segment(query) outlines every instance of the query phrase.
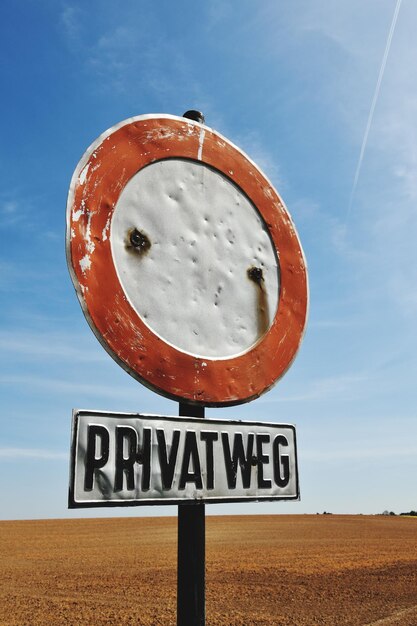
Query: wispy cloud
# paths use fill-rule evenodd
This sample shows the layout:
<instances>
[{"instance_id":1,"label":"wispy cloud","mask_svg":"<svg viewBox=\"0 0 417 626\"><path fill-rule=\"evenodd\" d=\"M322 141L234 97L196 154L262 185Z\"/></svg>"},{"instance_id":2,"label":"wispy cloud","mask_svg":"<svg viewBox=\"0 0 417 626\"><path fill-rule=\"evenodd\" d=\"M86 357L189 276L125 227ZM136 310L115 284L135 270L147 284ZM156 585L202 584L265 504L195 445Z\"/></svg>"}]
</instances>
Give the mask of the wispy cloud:
<instances>
[{"instance_id":1,"label":"wispy cloud","mask_svg":"<svg viewBox=\"0 0 417 626\"><path fill-rule=\"evenodd\" d=\"M22 375L18 374L4 374L0 376L0 385L16 386L21 389L31 389L42 393L47 392L50 394L68 394L79 398L86 396L101 398L121 399L125 400L132 399L136 402L138 397L138 390L122 386L107 384L96 384L82 383L78 381L71 381L58 378L52 378L49 376Z\"/></svg>"},{"instance_id":2,"label":"wispy cloud","mask_svg":"<svg viewBox=\"0 0 417 626\"><path fill-rule=\"evenodd\" d=\"M15 290L17 285L20 285L23 279L30 280L33 276L34 280L36 278L35 273L27 269L27 267L22 264L18 264L13 262L0 259L0 291L5 291L9 292Z\"/></svg>"},{"instance_id":3,"label":"wispy cloud","mask_svg":"<svg viewBox=\"0 0 417 626\"><path fill-rule=\"evenodd\" d=\"M65 40L71 53L79 58L81 62L81 67L100 82L103 88L119 92L132 87L132 77L128 75L134 63L147 63L140 53L142 41L142 34L146 29L138 29L133 27L131 23L114 23L107 29L92 28L88 33L83 27L83 12L79 7L68 5L62 10L60 18L61 28ZM141 75L140 71L136 76L136 82ZM104 9L102 16L106 15Z\"/></svg>"},{"instance_id":4,"label":"wispy cloud","mask_svg":"<svg viewBox=\"0 0 417 626\"><path fill-rule=\"evenodd\" d=\"M395 463L402 461L409 461L410 458L417 459L417 446L411 446L404 442L405 446L399 443L393 445L379 444L372 447L358 447L357 443L354 445L348 445L344 444L343 449L333 444L319 450L312 451L307 449L302 451L302 457L303 461L325 462L334 461L338 462L355 461L367 461L385 459L395 459Z\"/></svg>"},{"instance_id":5,"label":"wispy cloud","mask_svg":"<svg viewBox=\"0 0 417 626\"><path fill-rule=\"evenodd\" d=\"M256 131L252 130L249 133L238 135L234 140L235 142L263 172L271 181L275 187L282 190L285 185L276 155L265 148L265 143Z\"/></svg>"},{"instance_id":6,"label":"wispy cloud","mask_svg":"<svg viewBox=\"0 0 417 626\"><path fill-rule=\"evenodd\" d=\"M45 237L45 233L50 232L50 218L48 215L48 191L38 194L34 194L33 191L27 191L24 183L22 187L8 188L6 184L0 192L0 229L4 230L9 229L16 232L16 228L24 225L24 233L29 234L37 239Z\"/></svg>"},{"instance_id":7,"label":"wispy cloud","mask_svg":"<svg viewBox=\"0 0 417 626\"><path fill-rule=\"evenodd\" d=\"M97 343L97 350L87 350L83 347L79 348L75 346L84 346L84 334L79 335L51 332L31 332L18 329L14 331L0 331L0 349L4 356L9 355L9 358L14 358L18 355L28 358L34 358L38 360L58 360L62 363L63 360L73 363L82 362L105 362L108 358L103 350Z\"/></svg>"},{"instance_id":8,"label":"wispy cloud","mask_svg":"<svg viewBox=\"0 0 417 626\"><path fill-rule=\"evenodd\" d=\"M9 193L4 193L0 195L0 228L7 228L15 225L21 222L25 219L27 212L27 207L17 195Z\"/></svg>"},{"instance_id":9,"label":"wispy cloud","mask_svg":"<svg viewBox=\"0 0 417 626\"><path fill-rule=\"evenodd\" d=\"M325 377L316 380L303 385L304 392L291 395L292 394L285 395L275 394L271 399L267 396L262 397L258 402L273 403L281 403L330 400L335 399L351 399L363 395L367 390L372 377L369 373L354 375L344 375Z\"/></svg>"},{"instance_id":10,"label":"wispy cloud","mask_svg":"<svg viewBox=\"0 0 417 626\"><path fill-rule=\"evenodd\" d=\"M209 31L216 29L218 25L223 23L224 21L234 17L234 11L235 7L231 3L226 0L211 0L206 6L206 26Z\"/></svg>"},{"instance_id":11,"label":"wispy cloud","mask_svg":"<svg viewBox=\"0 0 417 626\"><path fill-rule=\"evenodd\" d=\"M321 319L313 320L315 319L309 321L309 328L323 329L325 330L334 329L338 329L351 328L351 327L359 324L359 320L351 318L347 319L339 319Z\"/></svg>"},{"instance_id":12,"label":"wispy cloud","mask_svg":"<svg viewBox=\"0 0 417 626\"><path fill-rule=\"evenodd\" d=\"M112 8L104 6L100 21L88 32L83 28L80 12L74 10L64 11L61 17L62 30L70 50L79 60L84 72L88 73L95 84L95 88L115 96L123 95L125 104L138 106L145 91L148 98L152 98L157 112L169 111L181 115L186 109L199 107L208 115L211 108L211 98L207 96L204 86L200 79L201 69L194 55L188 56L171 32L169 27L154 10L139 5L131 4L124 12L115 14ZM181 110L176 111L171 108L174 101L176 106L181 106ZM213 123L209 115L208 124Z\"/></svg>"},{"instance_id":13,"label":"wispy cloud","mask_svg":"<svg viewBox=\"0 0 417 626\"><path fill-rule=\"evenodd\" d=\"M65 452L59 452L51 450L24 448L17 448L9 447L11 448L0 447L0 461L11 461L20 459L33 460L51 460L68 461L69 457L69 454Z\"/></svg>"},{"instance_id":14,"label":"wispy cloud","mask_svg":"<svg viewBox=\"0 0 417 626\"><path fill-rule=\"evenodd\" d=\"M64 7L60 17L60 20L66 36L72 41L78 38L80 34L81 28L81 18L82 14L79 7L68 5Z\"/></svg>"},{"instance_id":15,"label":"wispy cloud","mask_svg":"<svg viewBox=\"0 0 417 626\"><path fill-rule=\"evenodd\" d=\"M117 26L113 31L107 34L100 36L95 44L90 49L90 53L87 61L89 68L100 76L105 75L113 77L113 81L120 89L124 85L126 77L126 73L135 61L135 52L137 53L140 46L139 42L140 38L131 28L124 26Z\"/></svg>"}]
</instances>

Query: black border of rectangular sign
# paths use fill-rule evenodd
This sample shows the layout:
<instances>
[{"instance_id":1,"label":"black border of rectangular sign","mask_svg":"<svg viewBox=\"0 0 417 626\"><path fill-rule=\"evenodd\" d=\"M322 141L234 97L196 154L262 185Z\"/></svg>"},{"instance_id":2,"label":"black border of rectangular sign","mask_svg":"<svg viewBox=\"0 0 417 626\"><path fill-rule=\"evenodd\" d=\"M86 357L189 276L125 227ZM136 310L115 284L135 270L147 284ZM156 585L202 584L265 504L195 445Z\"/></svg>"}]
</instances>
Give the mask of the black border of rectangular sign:
<instances>
[{"instance_id":1,"label":"black border of rectangular sign","mask_svg":"<svg viewBox=\"0 0 417 626\"><path fill-rule=\"evenodd\" d=\"M122 507L149 506L180 505L189 506L203 503L210 504L248 502L287 501L296 501L300 500L296 431L294 425L269 422L238 420L229 420L214 418L205 418L173 416L164 416L152 414L131 413L78 409L73 409L72 419L70 463L70 477L68 499L68 509L83 508ZM208 499L203 498L195 499L164 499L158 500L154 499L129 501L121 500L112 500L96 502L91 501L79 503L75 499L75 470L76 442L78 426L78 417L84 415L99 416L111 418L134 418L157 419L172 422L193 422L209 424L227 424L236 425L240 424L258 426L283 427L293 430L296 477L296 496L253 496L233 498L227 497Z\"/></svg>"}]
</instances>

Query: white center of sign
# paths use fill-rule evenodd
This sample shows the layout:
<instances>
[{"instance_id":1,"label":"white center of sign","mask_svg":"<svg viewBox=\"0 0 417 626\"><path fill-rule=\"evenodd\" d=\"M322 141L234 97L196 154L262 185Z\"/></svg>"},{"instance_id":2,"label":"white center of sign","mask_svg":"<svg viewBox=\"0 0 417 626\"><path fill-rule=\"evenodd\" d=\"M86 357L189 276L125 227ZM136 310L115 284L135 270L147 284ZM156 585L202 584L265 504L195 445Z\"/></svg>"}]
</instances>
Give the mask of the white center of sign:
<instances>
[{"instance_id":1,"label":"white center of sign","mask_svg":"<svg viewBox=\"0 0 417 626\"><path fill-rule=\"evenodd\" d=\"M159 161L145 167L132 177L122 192L114 211L111 226L111 249L119 280L130 303L145 324L167 343L182 351L199 357L224 358L236 356L250 349L269 329L275 316L279 298L279 270L275 250L262 217L251 202L235 183L220 172L198 161L174 158Z\"/></svg>"}]
</instances>

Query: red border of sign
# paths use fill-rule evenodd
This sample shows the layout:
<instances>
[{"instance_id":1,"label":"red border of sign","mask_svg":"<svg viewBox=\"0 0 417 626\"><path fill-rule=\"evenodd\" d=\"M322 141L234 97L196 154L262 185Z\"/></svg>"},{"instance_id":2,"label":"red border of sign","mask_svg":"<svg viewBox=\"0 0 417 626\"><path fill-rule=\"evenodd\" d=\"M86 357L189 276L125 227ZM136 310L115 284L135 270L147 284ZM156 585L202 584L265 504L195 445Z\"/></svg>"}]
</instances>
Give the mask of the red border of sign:
<instances>
[{"instance_id":1,"label":"red border of sign","mask_svg":"<svg viewBox=\"0 0 417 626\"><path fill-rule=\"evenodd\" d=\"M193 121L169 115L147 115L129 119L106 132L88 149L75 171L70 188L67 211L67 256L72 278L81 304L88 321L99 340L114 359L135 378L153 390L172 399L208 406L221 406L238 404L252 400L268 390L286 371L294 359L304 332L308 308L307 269L302 249L292 221L278 193L251 160L230 142L211 129ZM142 168L153 162L169 158L182 158L200 161L220 171L242 189L259 211L267 226L279 259L280 289L277 311L270 329L255 346L235 357L218 359L197 357L183 352L164 341L146 326L129 302L119 282L111 252L110 239L111 218L121 192L129 180Z\"/></svg>"}]
</instances>

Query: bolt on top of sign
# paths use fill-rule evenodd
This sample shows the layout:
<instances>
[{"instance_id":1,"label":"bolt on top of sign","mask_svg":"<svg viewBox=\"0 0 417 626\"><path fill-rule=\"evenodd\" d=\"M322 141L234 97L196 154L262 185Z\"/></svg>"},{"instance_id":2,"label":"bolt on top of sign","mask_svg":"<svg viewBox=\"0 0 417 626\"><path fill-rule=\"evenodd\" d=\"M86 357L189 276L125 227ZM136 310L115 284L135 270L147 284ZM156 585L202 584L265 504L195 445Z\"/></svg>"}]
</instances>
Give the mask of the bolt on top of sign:
<instances>
[{"instance_id":1,"label":"bolt on top of sign","mask_svg":"<svg viewBox=\"0 0 417 626\"><path fill-rule=\"evenodd\" d=\"M277 192L255 164L241 151L218 133L198 122L170 115L142 115L122 122L101 135L86 152L77 167L70 186L67 211L67 252L70 271L82 308L93 331L111 356L134 377L155 391L170 398L210 406L232 405L250 401L269 389L286 371L295 357L304 332L308 305L307 269L301 246L291 219Z\"/></svg>"}]
</instances>

